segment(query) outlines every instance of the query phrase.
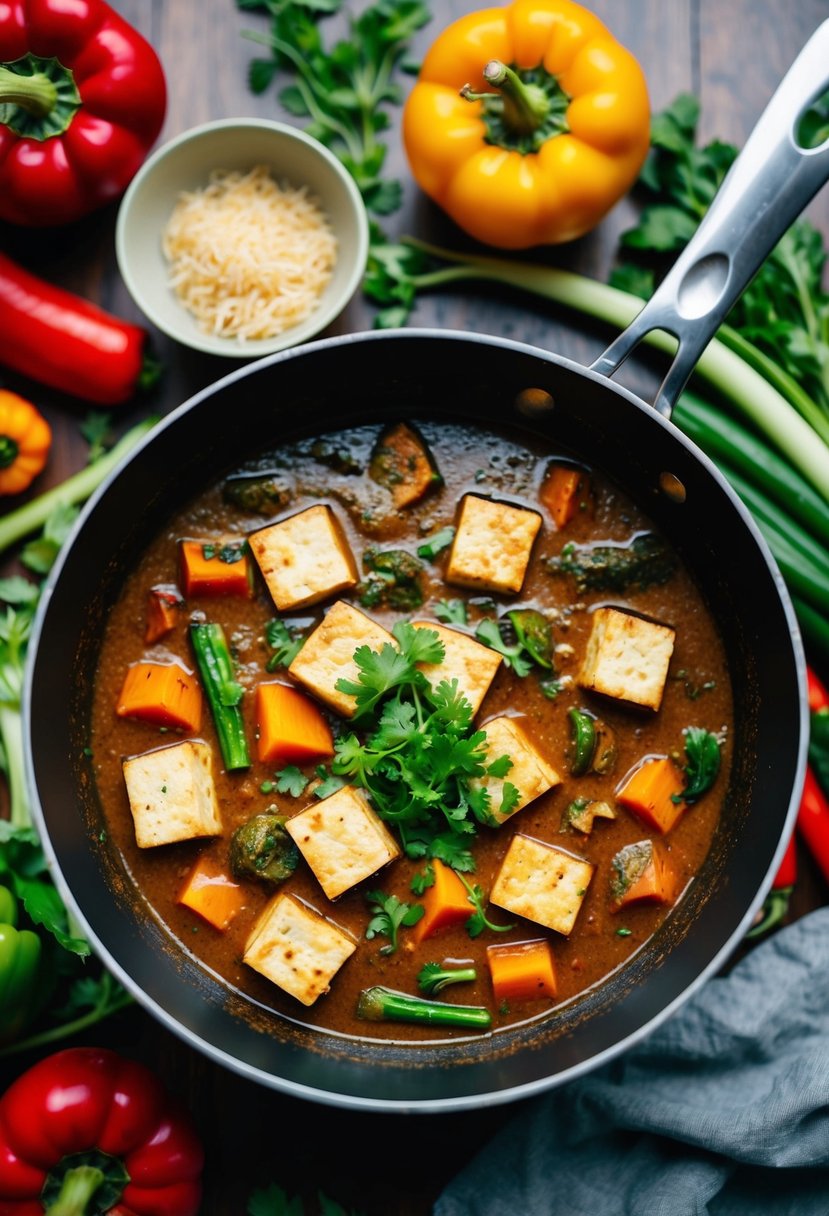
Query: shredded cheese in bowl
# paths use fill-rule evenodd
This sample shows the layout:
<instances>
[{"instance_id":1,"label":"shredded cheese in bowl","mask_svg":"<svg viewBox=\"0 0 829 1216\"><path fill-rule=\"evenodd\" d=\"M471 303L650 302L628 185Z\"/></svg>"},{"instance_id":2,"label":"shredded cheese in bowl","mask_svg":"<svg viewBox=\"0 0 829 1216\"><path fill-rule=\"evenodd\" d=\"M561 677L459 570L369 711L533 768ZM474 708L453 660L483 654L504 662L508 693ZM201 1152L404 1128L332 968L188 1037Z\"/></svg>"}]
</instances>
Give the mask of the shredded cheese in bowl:
<instances>
[{"instance_id":1,"label":"shredded cheese in bowl","mask_svg":"<svg viewBox=\"0 0 829 1216\"><path fill-rule=\"evenodd\" d=\"M337 255L337 243L327 218L306 188L276 183L266 166L259 165L247 172L215 170L205 188L181 193L162 235L162 248L169 265L169 283L181 302L195 318L200 329L212 335L247 340L269 339L302 322L312 313L332 275Z\"/></svg>"}]
</instances>

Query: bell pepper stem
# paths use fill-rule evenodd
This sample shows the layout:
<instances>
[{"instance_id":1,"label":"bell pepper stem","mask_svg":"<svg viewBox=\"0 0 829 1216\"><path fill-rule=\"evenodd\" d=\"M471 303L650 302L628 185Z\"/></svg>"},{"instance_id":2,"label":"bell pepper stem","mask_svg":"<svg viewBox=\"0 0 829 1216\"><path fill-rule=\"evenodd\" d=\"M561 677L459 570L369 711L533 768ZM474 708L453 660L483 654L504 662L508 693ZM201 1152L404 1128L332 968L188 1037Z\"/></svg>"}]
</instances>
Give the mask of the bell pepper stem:
<instances>
[{"instance_id":1,"label":"bell pepper stem","mask_svg":"<svg viewBox=\"0 0 829 1216\"><path fill-rule=\"evenodd\" d=\"M45 1216L84 1216L91 1198L104 1180L104 1172L93 1165L81 1165L68 1171L63 1179L58 1197L45 1211Z\"/></svg>"},{"instance_id":2,"label":"bell pepper stem","mask_svg":"<svg viewBox=\"0 0 829 1216\"><path fill-rule=\"evenodd\" d=\"M29 75L22 75L4 66L0 66L0 104L7 104L21 107L34 116L41 118L47 116L54 109L57 99L57 90L55 84L42 71Z\"/></svg>"},{"instance_id":3,"label":"bell pepper stem","mask_svg":"<svg viewBox=\"0 0 829 1216\"><path fill-rule=\"evenodd\" d=\"M0 435L0 469L4 469L10 467L16 459L19 453L19 446L13 438L7 435Z\"/></svg>"},{"instance_id":4,"label":"bell pepper stem","mask_svg":"<svg viewBox=\"0 0 829 1216\"><path fill-rule=\"evenodd\" d=\"M505 124L514 132L531 134L546 120L549 109L549 102L543 90L525 83L513 69L499 60L493 59L486 64L483 70L483 76L487 83L497 88L503 99Z\"/></svg>"}]
</instances>

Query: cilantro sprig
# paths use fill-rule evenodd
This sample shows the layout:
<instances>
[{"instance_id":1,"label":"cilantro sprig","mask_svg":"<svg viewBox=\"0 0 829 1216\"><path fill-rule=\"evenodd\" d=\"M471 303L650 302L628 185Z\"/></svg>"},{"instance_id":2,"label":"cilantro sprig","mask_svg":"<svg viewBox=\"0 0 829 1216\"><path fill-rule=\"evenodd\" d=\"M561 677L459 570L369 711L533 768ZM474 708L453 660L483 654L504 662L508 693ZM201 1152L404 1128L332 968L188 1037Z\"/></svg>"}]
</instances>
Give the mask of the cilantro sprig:
<instances>
[{"instance_id":1,"label":"cilantro sprig","mask_svg":"<svg viewBox=\"0 0 829 1216\"><path fill-rule=\"evenodd\" d=\"M419 921L425 913L421 904L409 904L400 900L393 894L387 894L380 890L374 890L366 893L366 897L372 916L365 931L365 937L370 940L379 935L385 935L390 940L380 948L380 955L390 955L398 950L398 935L401 927L411 927Z\"/></svg>"},{"instance_id":2,"label":"cilantro sprig","mask_svg":"<svg viewBox=\"0 0 829 1216\"><path fill-rule=\"evenodd\" d=\"M417 665L443 663L446 651L436 632L400 621L392 628L396 644L386 643L377 651L361 645L353 655L359 674L356 679L340 678L336 689L355 698L354 725L364 731L362 735L352 732L338 739L330 769L335 776L346 778L367 790L379 815L397 829L404 850L410 858L436 857L457 870L475 869L468 844L478 825L492 823L491 794L480 778L505 775L509 767L508 757L490 757L485 731L472 729L473 710L454 679L432 685ZM498 811L509 810L512 788L505 782Z\"/></svg>"}]
</instances>

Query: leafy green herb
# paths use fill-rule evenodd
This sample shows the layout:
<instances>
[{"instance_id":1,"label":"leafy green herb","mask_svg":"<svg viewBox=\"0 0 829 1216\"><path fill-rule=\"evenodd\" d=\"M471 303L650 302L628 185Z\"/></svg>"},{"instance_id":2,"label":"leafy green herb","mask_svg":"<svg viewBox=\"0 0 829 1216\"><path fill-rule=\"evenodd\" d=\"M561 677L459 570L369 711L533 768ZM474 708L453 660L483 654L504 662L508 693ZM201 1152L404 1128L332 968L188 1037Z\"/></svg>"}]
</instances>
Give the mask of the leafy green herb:
<instances>
[{"instance_id":1,"label":"leafy green herb","mask_svg":"<svg viewBox=\"0 0 829 1216\"><path fill-rule=\"evenodd\" d=\"M316 775L319 779L319 783L314 788L313 793L319 799L323 799L343 788L346 783L342 777L328 772L324 765L319 765L316 769Z\"/></svg>"},{"instance_id":2,"label":"leafy green herb","mask_svg":"<svg viewBox=\"0 0 829 1216\"><path fill-rule=\"evenodd\" d=\"M471 938L477 937L486 929L496 932L506 932L513 928L514 924L502 925L496 924L488 919L485 913L484 908L486 897L482 889L478 884L472 885L466 880L462 874L457 874L467 891L467 898L475 910L466 923L467 932Z\"/></svg>"},{"instance_id":3,"label":"leafy green herb","mask_svg":"<svg viewBox=\"0 0 829 1216\"><path fill-rule=\"evenodd\" d=\"M464 601L458 598L447 600L439 600L434 607L434 614L438 621L448 624L466 625L468 621L467 607Z\"/></svg>"},{"instance_id":4,"label":"leafy green herb","mask_svg":"<svg viewBox=\"0 0 829 1216\"><path fill-rule=\"evenodd\" d=\"M341 9L336 0L315 0L314 4L283 0L240 0L245 11L262 11L271 16L270 33L245 32L245 36L269 48L270 58L253 60L248 81L253 92L261 93L288 71L293 81L280 89L279 100L292 116L309 120L306 132L330 148L352 174L370 212L386 216L399 208L402 200L401 184L382 177L387 148L379 137L390 127L389 106L401 103L403 93L394 81L395 70L408 50L410 39L430 18L429 8L418 0L377 0L349 22L349 37L326 49L317 18Z\"/></svg>"},{"instance_id":5,"label":"leafy green herb","mask_svg":"<svg viewBox=\"0 0 829 1216\"><path fill-rule=\"evenodd\" d=\"M280 793L287 794L295 798L300 797L304 792L308 784L309 780L296 765L289 765L275 774L275 789Z\"/></svg>"},{"instance_id":6,"label":"leafy green herb","mask_svg":"<svg viewBox=\"0 0 829 1216\"><path fill-rule=\"evenodd\" d=\"M721 767L721 749L718 737L703 728L692 726L685 730L685 752L687 760L684 771L686 780L685 788L681 794L672 795L672 801L689 803L697 800L712 787Z\"/></svg>"},{"instance_id":7,"label":"leafy green herb","mask_svg":"<svg viewBox=\"0 0 829 1216\"><path fill-rule=\"evenodd\" d=\"M396 827L406 854L411 857L437 857L456 869L473 870L468 837L475 832L477 823L490 823L490 792L476 781L498 757L489 758L485 732L472 729L472 707L459 690L456 680L431 684L417 665L442 663L446 654L436 631L399 621L392 630L396 644L386 643L378 652L361 645L353 656L359 672L357 680L339 679L337 689L355 698L356 708L351 722L366 729L363 740L352 732L337 740L331 772L366 788L380 817Z\"/></svg>"},{"instance_id":8,"label":"leafy green herb","mask_svg":"<svg viewBox=\"0 0 829 1216\"><path fill-rule=\"evenodd\" d=\"M387 936L390 941L380 949L380 954L387 955L397 952L398 944L398 935L401 927L411 927L421 919L425 910L421 904L410 905L400 900L393 894L387 894L379 890L366 892L366 899L373 915L365 931L365 937L369 940L380 934Z\"/></svg>"},{"instance_id":9,"label":"leafy green herb","mask_svg":"<svg viewBox=\"0 0 829 1216\"><path fill-rule=\"evenodd\" d=\"M536 665L549 669L552 667L552 629L549 619L542 613L535 609L514 609L507 612L507 617L516 635L517 640Z\"/></svg>"},{"instance_id":10,"label":"leafy green herb","mask_svg":"<svg viewBox=\"0 0 829 1216\"><path fill-rule=\"evenodd\" d=\"M451 545L455 534L455 528L450 525L441 529L430 537L417 548L417 555L425 560L434 561L436 557Z\"/></svg>"},{"instance_id":11,"label":"leafy green herb","mask_svg":"<svg viewBox=\"0 0 829 1216\"><path fill-rule=\"evenodd\" d=\"M89 445L89 450L87 456L87 464L93 464L104 455L109 445L111 422L111 417L109 413L94 410L89 412L85 418L80 424L80 432Z\"/></svg>"},{"instance_id":12,"label":"leafy green herb","mask_svg":"<svg viewBox=\"0 0 829 1216\"><path fill-rule=\"evenodd\" d=\"M507 666L513 670L517 677L523 678L529 675L533 667L533 659L522 642L518 640L510 644L504 638L499 622L491 618L484 618L477 627L475 636L480 642L501 654Z\"/></svg>"},{"instance_id":13,"label":"leafy green herb","mask_svg":"<svg viewBox=\"0 0 829 1216\"><path fill-rule=\"evenodd\" d=\"M420 990L428 995L436 995L450 985L461 982L474 982L478 976L474 967L444 967L438 962L427 962L421 969L417 977L417 983Z\"/></svg>"},{"instance_id":14,"label":"leafy green herb","mask_svg":"<svg viewBox=\"0 0 829 1216\"><path fill-rule=\"evenodd\" d=\"M563 685L561 681L553 677L539 679L539 688L543 695L549 700L553 700L562 692Z\"/></svg>"},{"instance_id":15,"label":"leafy green herb","mask_svg":"<svg viewBox=\"0 0 829 1216\"><path fill-rule=\"evenodd\" d=\"M428 862L422 871L414 874L410 882L410 888L413 894L419 897L423 895L427 889L434 885L435 879L434 867Z\"/></svg>"},{"instance_id":16,"label":"leafy green herb","mask_svg":"<svg viewBox=\"0 0 829 1216\"><path fill-rule=\"evenodd\" d=\"M208 542L202 544L202 553L205 560L209 561L215 558L226 564L233 564L241 560L247 551L248 546L246 540L236 543L217 544Z\"/></svg>"},{"instance_id":17,"label":"leafy green herb","mask_svg":"<svg viewBox=\"0 0 829 1216\"><path fill-rule=\"evenodd\" d=\"M247 1201L246 1212L247 1216L306 1216L306 1209L300 1196L289 1196L282 1187L275 1183L270 1183L267 1187L256 1189ZM320 1191L316 1193L320 1216L363 1216L359 1211L347 1210ZM239 0L240 6L245 6L246 0ZM324 3L326 0L314 0L314 3ZM259 4L261 0L254 0Z\"/></svg>"},{"instance_id":18,"label":"leafy green herb","mask_svg":"<svg viewBox=\"0 0 829 1216\"><path fill-rule=\"evenodd\" d=\"M270 672L279 667L286 667L290 665L304 644L304 637L297 634L297 631L280 619L276 618L268 621L265 627L265 639L273 651L266 663L266 670Z\"/></svg>"}]
</instances>

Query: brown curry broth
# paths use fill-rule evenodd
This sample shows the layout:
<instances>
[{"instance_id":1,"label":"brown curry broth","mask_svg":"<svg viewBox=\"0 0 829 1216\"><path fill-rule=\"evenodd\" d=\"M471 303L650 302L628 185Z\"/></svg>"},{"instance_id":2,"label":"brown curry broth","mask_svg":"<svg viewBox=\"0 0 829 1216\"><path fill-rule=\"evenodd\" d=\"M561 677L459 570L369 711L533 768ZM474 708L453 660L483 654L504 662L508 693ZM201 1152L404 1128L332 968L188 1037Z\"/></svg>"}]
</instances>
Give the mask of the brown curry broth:
<instances>
[{"instance_id":1,"label":"brown curry broth","mask_svg":"<svg viewBox=\"0 0 829 1216\"><path fill-rule=\"evenodd\" d=\"M445 483L421 503L377 523L377 507L388 508L388 499L365 477L337 473L308 457L308 443L284 449L280 462L311 491L274 516L261 517L224 505L219 484L183 510L145 553L111 615L102 648L96 686L92 739L95 773L111 841L153 911L188 952L237 990L293 1019L353 1034L400 1038L443 1038L448 1031L360 1022L353 1016L359 990L378 982L416 994L416 974L426 960L476 960L478 982L450 987L442 999L491 1007L496 1028L546 1013L552 1002L533 1002L504 1011L495 1008L484 951L488 944L547 936L553 941L560 1003L601 981L641 947L668 914L666 908L640 907L613 914L609 908L610 860L622 845L648 836L648 830L620 807L616 822L598 821L591 835L560 831L561 812L575 796L612 798L621 777L647 753L682 752L682 729L690 724L721 732L731 721L731 699L722 644L696 587L681 567L668 584L622 597L588 594L575 602L572 580L550 577L541 562L571 540L608 539L620 541L649 526L642 514L610 484L593 474L590 506L559 533L536 497L550 453L533 453L506 437L460 430L424 425ZM515 928L470 939L463 927L440 935L412 950L405 928L396 955L380 955L385 938L363 939L368 915L364 892L380 887L411 903L410 876L424 864L400 859L330 905L304 861L289 882L290 889L354 934L359 946L334 979L329 993L308 1010L241 962L244 941L273 890L252 881L247 906L226 933L218 932L176 903L176 893L197 856L204 854L225 862L232 829L273 803L290 816L310 801L259 791L275 766L254 762L249 772L228 775L222 770L218 745L206 704L200 736L213 745L215 775L225 828L223 838L138 850L121 771L122 757L168 743L174 737L142 722L119 720L113 711L127 667L142 657L193 663L186 632L191 611L222 622L238 656L240 681L248 692L243 704L249 739L254 741L253 690L262 679L287 678L263 669L269 654L262 631L275 610L260 579L254 599L192 599L174 632L152 648L143 643L146 591L155 583L176 581L178 537L212 538L252 530L315 501L329 501L342 523L358 561L368 543L396 542L412 549L425 537L453 520L463 493L492 494L541 510L544 521L520 598L497 600L499 609L521 603L564 614L554 628L554 641L574 648L557 656L559 675L574 674L589 630L589 606L603 601L627 606L677 628L676 646L662 706L658 714L608 704L568 686L552 702L540 692L535 674L520 681L503 664L477 716L476 727L502 712L525 714L532 736L564 779L562 784L521 811L500 829L480 829L473 845L478 869L473 879L488 892L514 830L564 848L596 864L594 877L569 940L489 905L490 919ZM568 709L575 704L594 708L616 731L619 757L610 777L568 777ZM710 846L731 759L726 739L722 771L714 790L687 812L663 842L684 885L692 879ZM475 596L441 582L445 553L428 567L428 596L415 618L431 618L436 599ZM362 428L339 435L338 444L365 459L378 428ZM716 686L689 700L684 672L697 688L711 681ZM371 609L371 615L389 628L400 614ZM320 620L325 604L294 618L307 622ZM366 526L363 507L367 495L374 517ZM471 627L487 611L471 608Z\"/></svg>"}]
</instances>

